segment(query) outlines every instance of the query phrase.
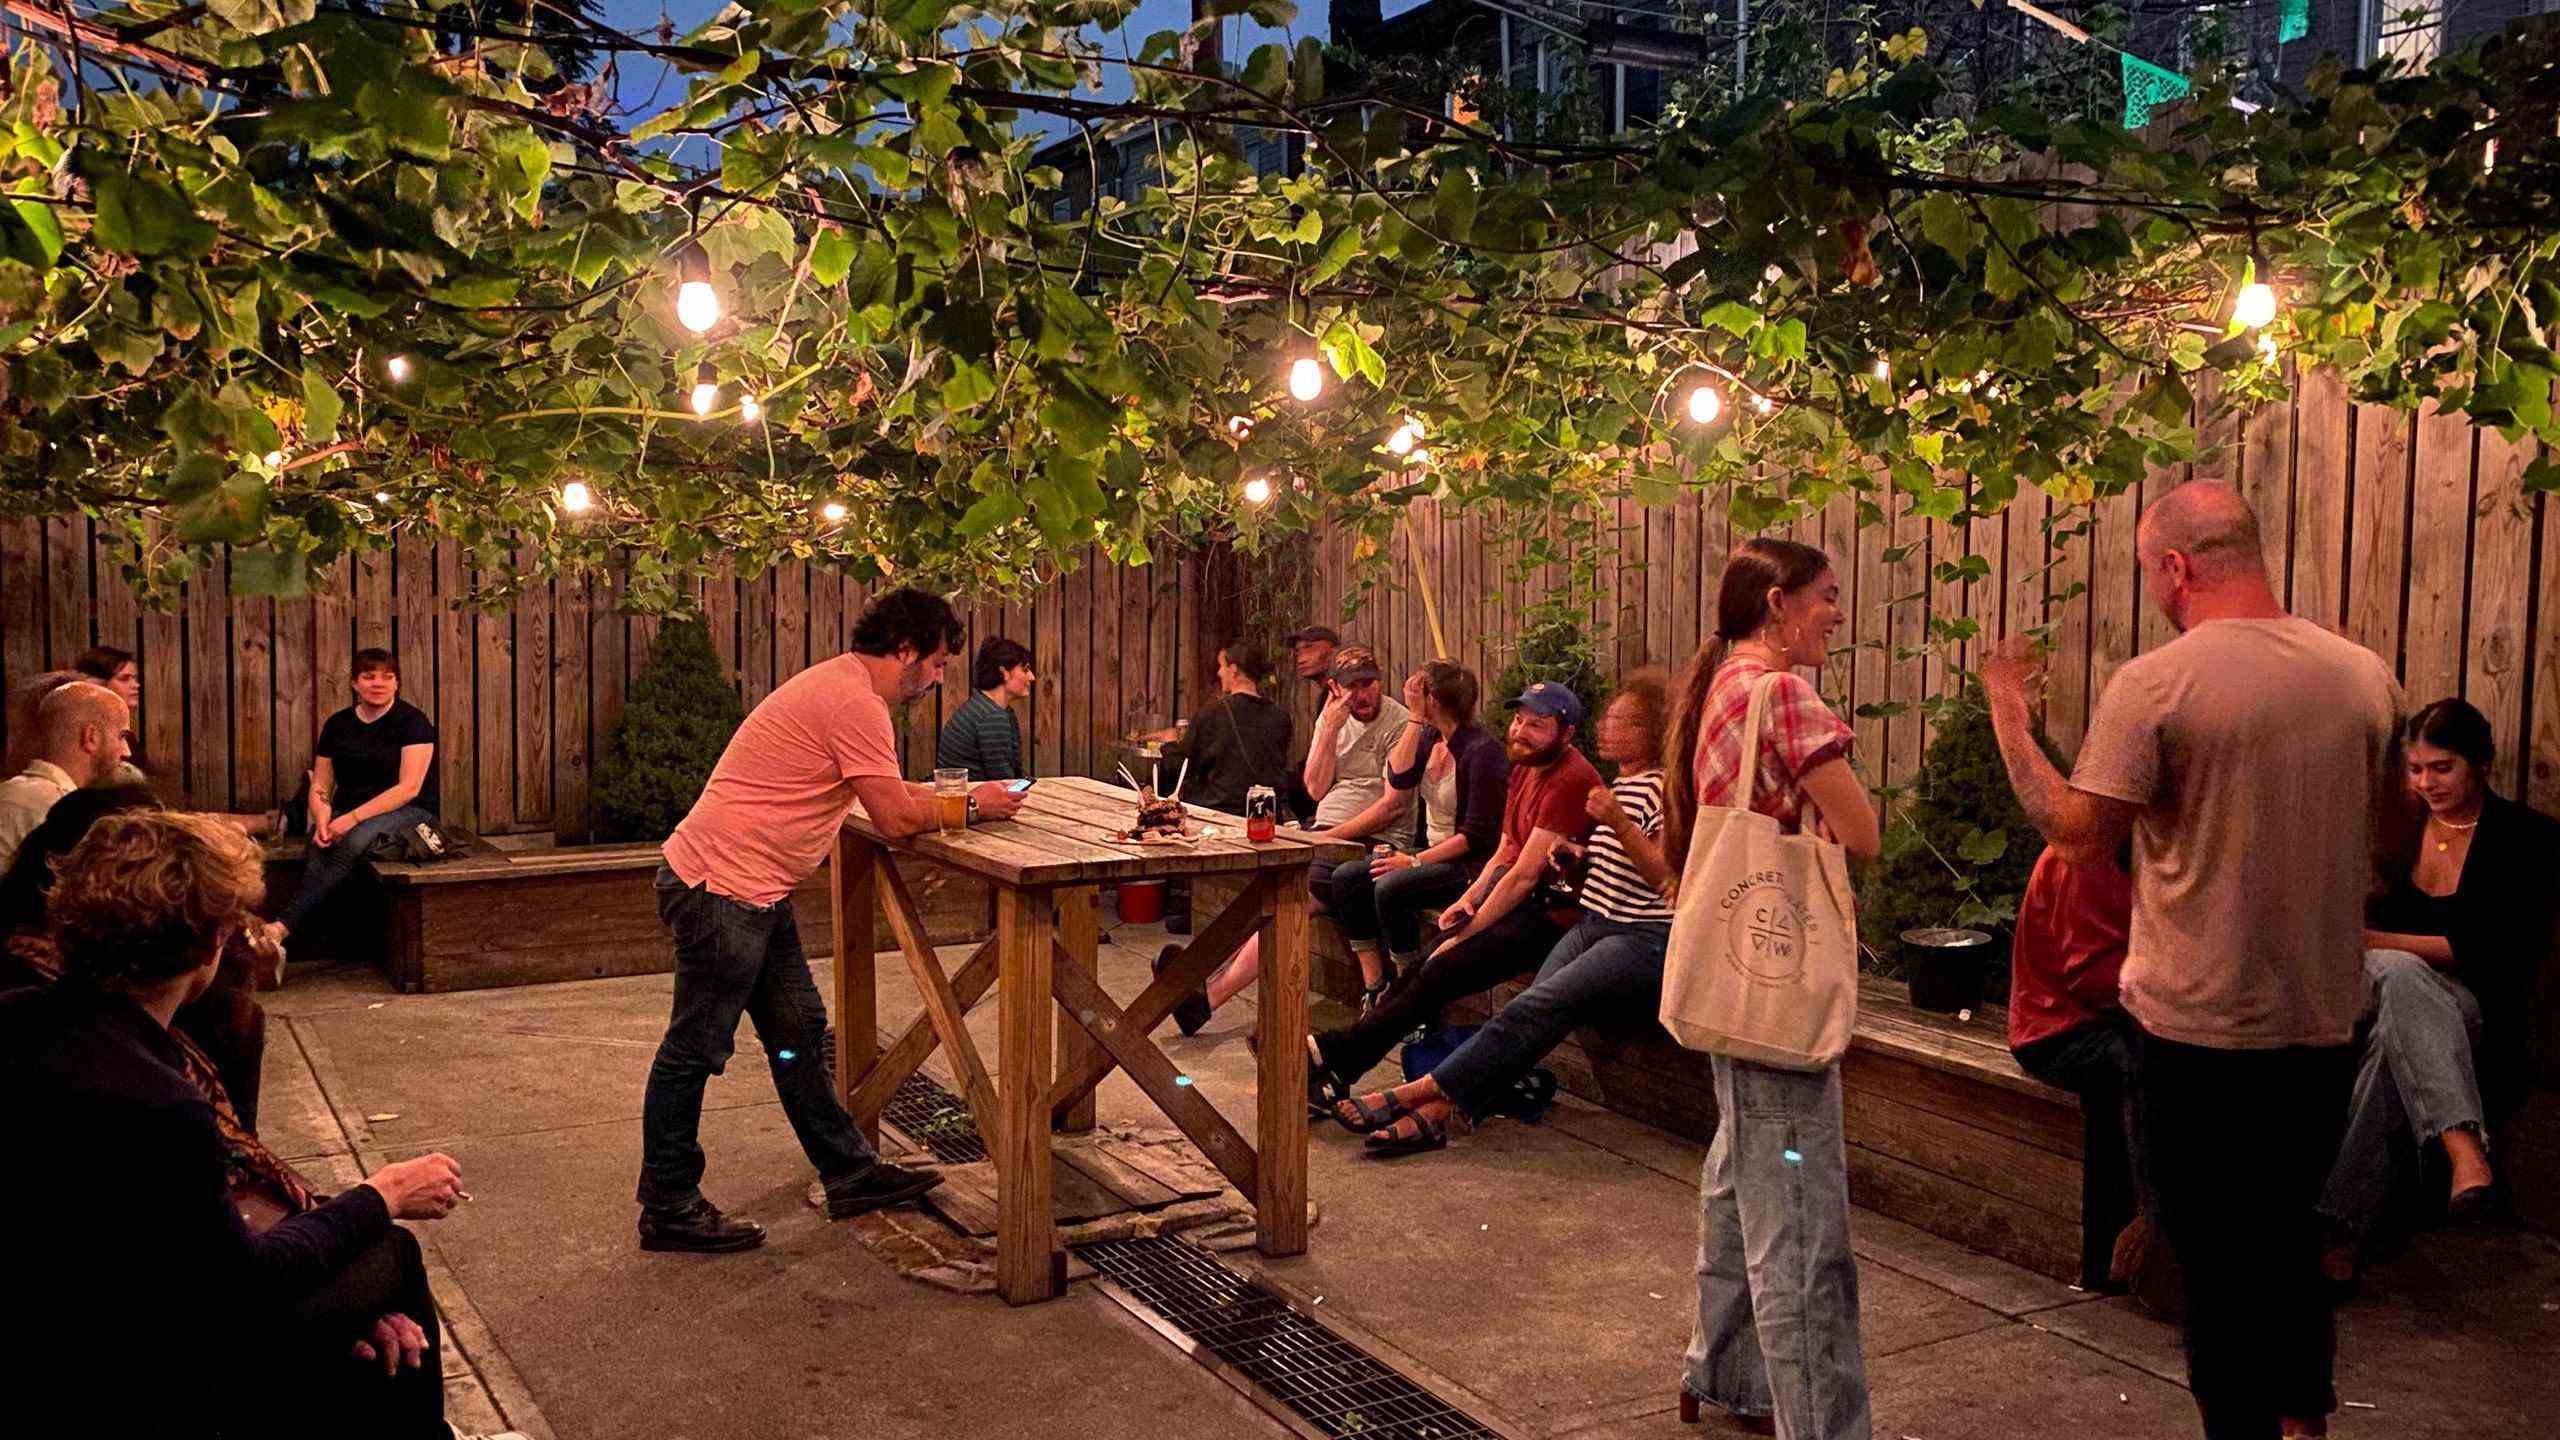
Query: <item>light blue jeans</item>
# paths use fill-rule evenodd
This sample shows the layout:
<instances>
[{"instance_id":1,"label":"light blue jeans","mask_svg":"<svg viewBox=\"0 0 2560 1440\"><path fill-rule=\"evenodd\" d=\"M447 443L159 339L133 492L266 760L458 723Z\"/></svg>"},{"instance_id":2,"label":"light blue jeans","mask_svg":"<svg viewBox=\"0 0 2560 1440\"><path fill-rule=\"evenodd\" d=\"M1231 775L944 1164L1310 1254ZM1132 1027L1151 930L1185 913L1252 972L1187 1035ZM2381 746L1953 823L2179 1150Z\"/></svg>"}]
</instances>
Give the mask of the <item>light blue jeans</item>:
<instances>
[{"instance_id":1,"label":"light blue jeans","mask_svg":"<svg viewBox=\"0 0 2560 1440\"><path fill-rule=\"evenodd\" d=\"M1552 948L1530 987L1517 995L1431 1072L1444 1094L1470 1117L1481 1113L1488 1101L1526 1074L1577 1026L1614 1019L1649 1021L1658 1012L1669 929L1667 923L1637 924L1587 914Z\"/></svg>"},{"instance_id":2,"label":"light blue jeans","mask_svg":"<svg viewBox=\"0 0 2560 1440\"><path fill-rule=\"evenodd\" d=\"M2394 1173L2395 1152L2431 1143L2453 1128L2481 1131L2483 1117L2473 1053L2483 1023L2478 1001L2458 980L2412 953L2373 949L2364 956L2371 1020L2352 1096L2346 1132L2325 1187L2319 1210L2346 1236L2367 1234L2385 1206Z\"/></svg>"},{"instance_id":3,"label":"light blue jeans","mask_svg":"<svg viewBox=\"0 0 2560 1440\"><path fill-rule=\"evenodd\" d=\"M1711 1059L1720 1121L1703 1168L1698 1321L1685 1356L1684 1389L1731 1414L1774 1417L1780 1440L1870 1440L1871 1419L1861 1340L1857 1275L1850 1244L1841 1083L1837 1065L1809 1074L1718 1057Z\"/></svg>"}]
</instances>

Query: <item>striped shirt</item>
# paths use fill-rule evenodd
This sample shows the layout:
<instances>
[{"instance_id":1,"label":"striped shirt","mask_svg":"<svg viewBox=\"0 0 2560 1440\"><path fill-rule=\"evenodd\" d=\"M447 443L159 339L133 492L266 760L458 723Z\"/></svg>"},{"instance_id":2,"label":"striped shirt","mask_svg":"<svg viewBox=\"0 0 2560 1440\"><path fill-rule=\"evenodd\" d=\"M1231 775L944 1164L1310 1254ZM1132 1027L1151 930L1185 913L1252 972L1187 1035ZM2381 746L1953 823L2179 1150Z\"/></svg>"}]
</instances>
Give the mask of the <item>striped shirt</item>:
<instances>
[{"instance_id":1,"label":"striped shirt","mask_svg":"<svg viewBox=\"0 0 2560 1440\"><path fill-rule=\"evenodd\" d=\"M1665 897L1643 878L1614 825L1595 825L1588 844L1589 868L1581 894L1582 907L1591 914L1620 923L1670 925L1674 912ZM1661 773L1622 776L1610 784L1611 792L1638 829L1648 836L1659 838L1663 819L1663 785Z\"/></svg>"},{"instance_id":2,"label":"striped shirt","mask_svg":"<svg viewBox=\"0 0 2560 1440\"><path fill-rule=\"evenodd\" d=\"M1019 724L1012 711L988 698L984 692L975 692L951 716L940 733L936 749L936 766L968 770L971 783L1019 778L1023 773Z\"/></svg>"}]
</instances>

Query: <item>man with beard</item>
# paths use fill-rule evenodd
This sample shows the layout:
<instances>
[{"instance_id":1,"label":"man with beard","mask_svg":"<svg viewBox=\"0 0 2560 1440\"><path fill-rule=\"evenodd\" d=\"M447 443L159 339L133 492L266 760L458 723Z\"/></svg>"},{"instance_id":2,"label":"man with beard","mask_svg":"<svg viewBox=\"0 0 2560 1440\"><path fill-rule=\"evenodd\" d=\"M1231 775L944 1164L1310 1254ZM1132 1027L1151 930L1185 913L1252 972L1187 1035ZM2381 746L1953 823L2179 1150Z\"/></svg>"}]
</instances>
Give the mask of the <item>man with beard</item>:
<instances>
[{"instance_id":1,"label":"man with beard","mask_svg":"<svg viewBox=\"0 0 2560 1440\"><path fill-rule=\"evenodd\" d=\"M735 1252L763 1243L762 1226L724 1215L698 1188L706 1163L697 1135L705 1083L726 1067L742 1012L756 1025L786 1117L824 1183L829 1218L841 1219L911 1200L938 1184L938 1178L879 1160L839 1101L824 1057L828 1021L797 933L790 894L824 862L852 804L858 799L877 830L891 838L918 835L937 824L932 789L902 779L890 707L910 703L936 686L964 631L947 600L911 587L875 599L855 623L851 652L803 671L760 702L728 743L699 799L665 844L656 883L659 911L675 937L676 961L671 1021L650 1072L644 1105L639 1237L644 1250ZM971 791L971 815L1001 820L1022 803L995 782Z\"/></svg>"},{"instance_id":2,"label":"man with beard","mask_svg":"<svg viewBox=\"0 0 2560 1440\"><path fill-rule=\"evenodd\" d=\"M1406 706L1384 693L1382 672L1375 652L1362 644L1339 648L1327 684L1328 698L1317 720L1313 743L1298 776L1315 801L1314 814L1303 827L1328 839L1357 840L1394 832L1410 813L1409 792L1398 797L1406 803L1380 804L1388 793L1389 752L1411 718ZM1217 1008L1259 978L1259 936L1247 940L1230 963L1175 1009L1174 1017L1183 1035L1197 1034ZM1320 910L1332 899L1332 876L1341 862L1312 862L1306 880ZM1180 953L1180 945L1166 945L1156 961L1158 971Z\"/></svg>"},{"instance_id":3,"label":"man with beard","mask_svg":"<svg viewBox=\"0 0 2560 1440\"><path fill-rule=\"evenodd\" d=\"M1282 644L1288 647L1296 676L1312 689L1314 702L1320 709L1330 703L1334 685L1333 673L1341 640L1338 630L1319 624L1311 624L1282 637ZM1318 807L1319 792L1310 791L1298 768L1293 768L1280 795L1290 814L1303 824L1311 823ZM1275 696L1295 713L1295 705L1284 695ZM1293 759L1302 763L1307 756L1293 753Z\"/></svg>"},{"instance_id":4,"label":"man with beard","mask_svg":"<svg viewBox=\"0 0 2560 1440\"><path fill-rule=\"evenodd\" d=\"M1420 966L1354 1025L1312 1036L1309 1099L1315 1105L1336 1102L1408 1032L1434 1019L1444 1007L1533 967L1579 918L1578 906L1541 892L1560 845L1583 842L1593 828L1586 797L1604 781L1572 743L1584 712L1579 698L1564 685L1539 681L1514 700L1506 746L1510 767L1501 840L1495 852L1465 893L1441 912L1442 937ZM1391 1104L1386 1110L1362 1113L1362 1129L1384 1129L1403 1113ZM1445 1130L1428 1126L1412 1149L1445 1142Z\"/></svg>"}]
</instances>

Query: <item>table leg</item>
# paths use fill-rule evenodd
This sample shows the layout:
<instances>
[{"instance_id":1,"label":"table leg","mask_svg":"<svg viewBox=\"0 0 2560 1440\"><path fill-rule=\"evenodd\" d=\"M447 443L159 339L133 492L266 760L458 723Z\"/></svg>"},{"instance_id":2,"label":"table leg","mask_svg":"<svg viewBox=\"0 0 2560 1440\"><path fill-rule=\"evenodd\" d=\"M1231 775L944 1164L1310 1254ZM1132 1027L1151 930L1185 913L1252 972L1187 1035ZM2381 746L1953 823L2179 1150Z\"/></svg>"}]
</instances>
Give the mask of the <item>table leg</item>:
<instances>
[{"instance_id":1,"label":"table leg","mask_svg":"<svg viewBox=\"0 0 2560 1440\"><path fill-rule=\"evenodd\" d=\"M1307 1176L1308 1119L1305 1107L1312 896L1303 884L1281 883L1267 886L1272 905L1262 930L1258 1028L1259 1055L1256 1216L1258 1249L1268 1256L1304 1254L1308 1241Z\"/></svg>"},{"instance_id":2,"label":"table leg","mask_svg":"<svg viewBox=\"0 0 2560 1440\"><path fill-rule=\"evenodd\" d=\"M1098 932L1095 889L1078 887L1056 891L1056 930L1059 943L1079 962L1087 974L1098 974L1096 963ZM1062 1009L1057 1025L1057 1073L1079 1074L1101 1050L1080 1024ZM1056 1117L1056 1129L1072 1133L1094 1130L1097 1120L1094 1092L1087 1089L1079 1099Z\"/></svg>"},{"instance_id":3,"label":"table leg","mask_svg":"<svg viewBox=\"0 0 2560 1440\"><path fill-rule=\"evenodd\" d=\"M849 1104L860 1079L873 1067L877 1052L877 992L873 948L876 937L877 893L876 863L885 863L873 841L840 829L833 848L830 881L835 981L836 1079L839 1102ZM877 1112L870 1119L856 1119L867 1143L878 1145Z\"/></svg>"},{"instance_id":4,"label":"table leg","mask_svg":"<svg viewBox=\"0 0 2560 1440\"><path fill-rule=\"evenodd\" d=\"M1047 1101L1050 1075L1053 971L1052 902L1047 896L1007 887L998 896L1000 1046L996 1087L1000 1122L996 1162L999 1202L997 1290L1008 1303L1018 1305L1054 1298L1061 1290L1052 1212L1051 1131Z\"/></svg>"}]
</instances>

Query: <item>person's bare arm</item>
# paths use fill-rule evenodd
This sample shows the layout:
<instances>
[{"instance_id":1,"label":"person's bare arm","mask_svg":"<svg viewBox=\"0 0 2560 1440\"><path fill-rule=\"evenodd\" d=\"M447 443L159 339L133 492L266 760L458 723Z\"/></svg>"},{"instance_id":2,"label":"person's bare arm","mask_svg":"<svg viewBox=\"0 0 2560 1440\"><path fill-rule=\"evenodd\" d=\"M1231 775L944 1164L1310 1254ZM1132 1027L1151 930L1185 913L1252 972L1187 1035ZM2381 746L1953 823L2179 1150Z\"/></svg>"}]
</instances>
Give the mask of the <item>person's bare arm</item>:
<instances>
[{"instance_id":1,"label":"person's bare arm","mask_svg":"<svg viewBox=\"0 0 2560 1440\"><path fill-rule=\"evenodd\" d=\"M1867 792L1846 759L1834 759L1821 764L1802 778L1801 787L1814 803L1824 824L1850 857L1864 864L1878 859L1881 849L1880 822Z\"/></svg>"},{"instance_id":2,"label":"person's bare arm","mask_svg":"<svg viewBox=\"0 0 2560 1440\"><path fill-rule=\"evenodd\" d=\"M1560 833L1543 827L1533 830L1527 843L1520 847L1517 861L1501 873L1500 878L1478 904L1473 907L1463 929L1452 938L1452 942L1482 932L1514 910L1532 894L1556 850L1565 838Z\"/></svg>"},{"instance_id":3,"label":"person's bare arm","mask_svg":"<svg viewBox=\"0 0 2560 1440\"><path fill-rule=\"evenodd\" d=\"M2041 671L2041 660L2020 640L2005 642L1982 672L1989 708L2005 769L2021 806L2046 842L2080 855L2112 856L2129 835L2142 808L2129 802L2076 789L2036 743L2029 694Z\"/></svg>"},{"instance_id":4,"label":"person's bare arm","mask_svg":"<svg viewBox=\"0 0 2560 1440\"><path fill-rule=\"evenodd\" d=\"M358 824L411 803L422 790L426 773L433 761L435 746L429 743L403 745L399 777L391 787L359 806L337 817L332 824L333 836L342 836Z\"/></svg>"},{"instance_id":5,"label":"person's bare arm","mask_svg":"<svg viewBox=\"0 0 2560 1440\"><path fill-rule=\"evenodd\" d=\"M1365 838L1396 817L1401 808L1411 803L1413 791L1396 789L1390 786L1375 800L1358 812L1320 832L1324 839L1355 840Z\"/></svg>"},{"instance_id":6,"label":"person's bare arm","mask_svg":"<svg viewBox=\"0 0 2560 1440\"><path fill-rule=\"evenodd\" d=\"M1506 835L1480 872L1462 895L1443 910L1443 925L1447 924L1451 912L1455 911L1462 922L1469 919L1485 902L1488 895L1507 874L1518 854L1517 848Z\"/></svg>"},{"instance_id":7,"label":"person's bare arm","mask_svg":"<svg viewBox=\"0 0 2560 1440\"><path fill-rule=\"evenodd\" d=\"M2435 968L2451 968L2454 959L2451 945L2447 937L2367 930L2364 944L2368 950L2395 950L2414 954Z\"/></svg>"},{"instance_id":8,"label":"person's bare arm","mask_svg":"<svg viewBox=\"0 0 2560 1440\"><path fill-rule=\"evenodd\" d=\"M1317 719L1308 753L1301 772L1301 781L1310 797L1320 802L1336 781L1338 768L1337 740L1347 719L1347 710L1339 686L1330 686L1328 698Z\"/></svg>"},{"instance_id":9,"label":"person's bare arm","mask_svg":"<svg viewBox=\"0 0 2560 1440\"><path fill-rule=\"evenodd\" d=\"M853 781L854 791L877 832L889 839L905 839L921 834L938 823L934 812L934 794L930 786L885 776L864 776Z\"/></svg>"},{"instance_id":10,"label":"person's bare arm","mask_svg":"<svg viewBox=\"0 0 2560 1440\"><path fill-rule=\"evenodd\" d=\"M1618 836L1621 846L1645 882L1659 893L1670 894L1676 878L1655 836L1645 833L1606 785L1591 790L1586 802L1587 811L1596 822L1607 826Z\"/></svg>"},{"instance_id":11,"label":"person's bare arm","mask_svg":"<svg viewBox=\"0 0 2560 1440\"><path fill-rule=\"evenodd\" d=\"M334 787L334 763L326 756L315 756L312 765L307 806L308 830L313 842L324 846L330 843L326 835L331 814L331 797Z\"/></svg>"}]
</instances>

